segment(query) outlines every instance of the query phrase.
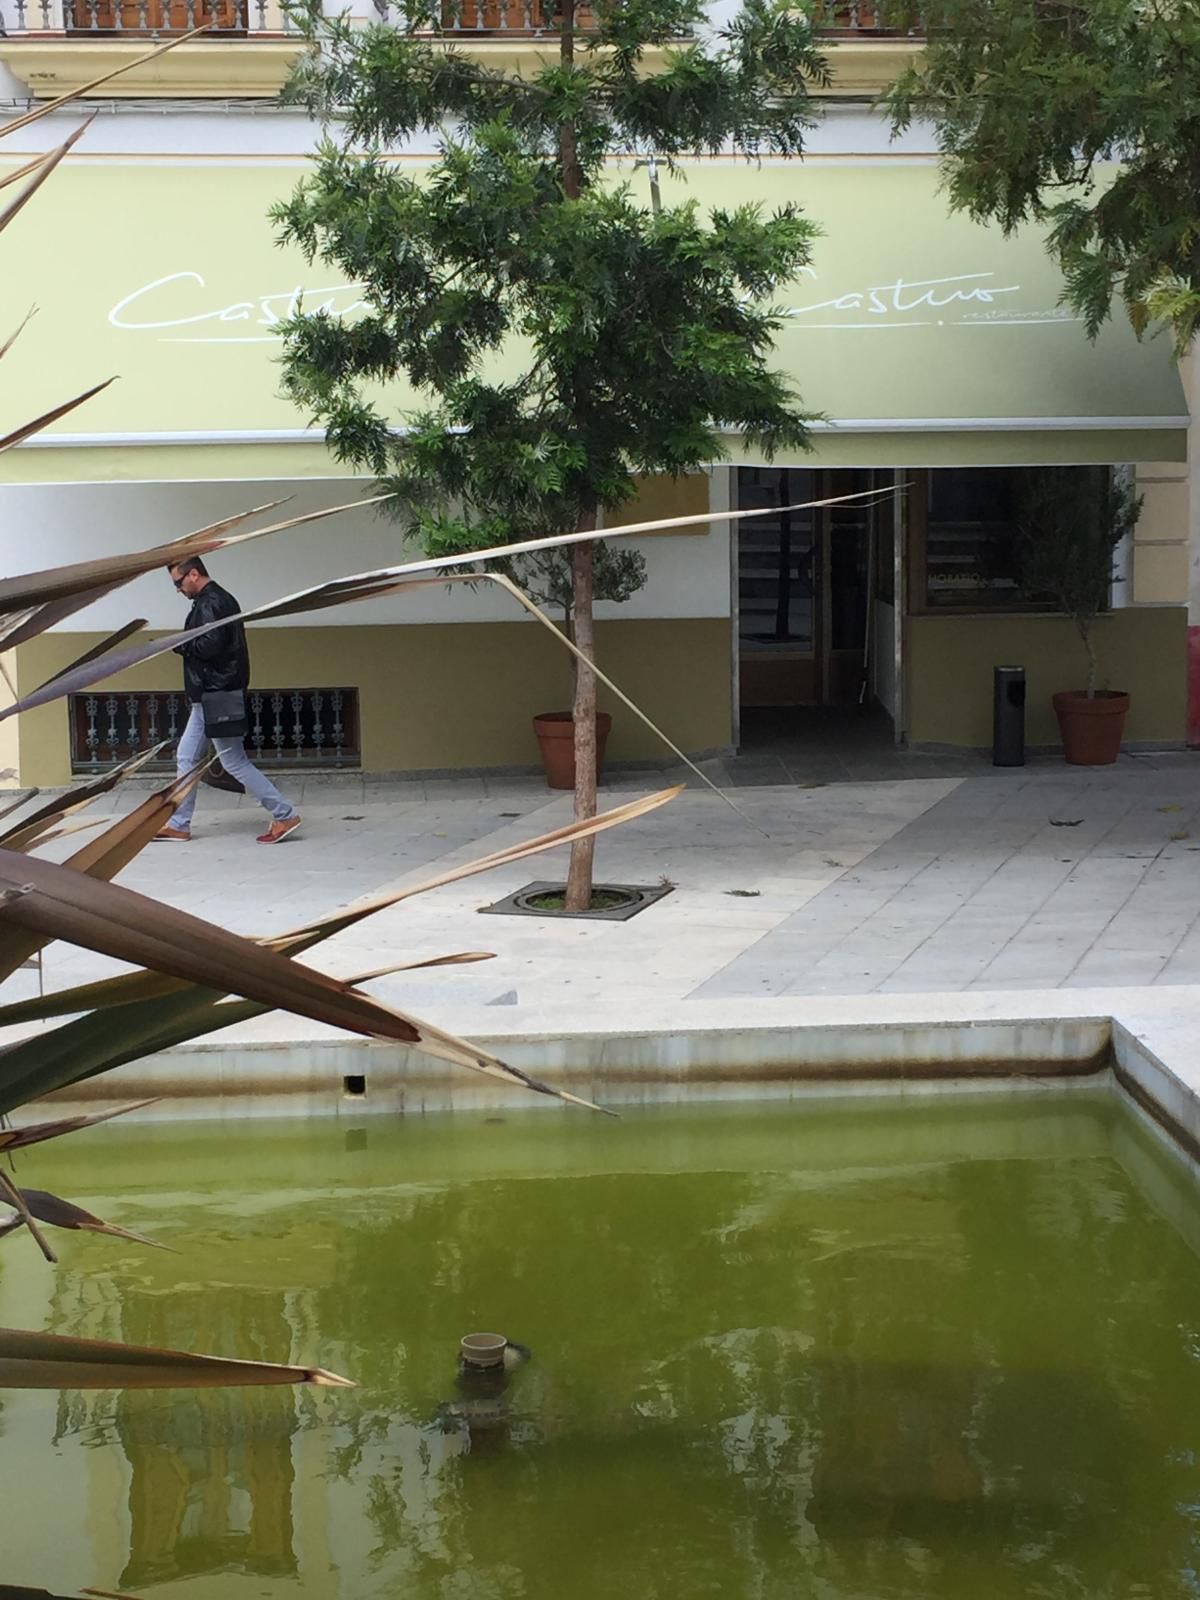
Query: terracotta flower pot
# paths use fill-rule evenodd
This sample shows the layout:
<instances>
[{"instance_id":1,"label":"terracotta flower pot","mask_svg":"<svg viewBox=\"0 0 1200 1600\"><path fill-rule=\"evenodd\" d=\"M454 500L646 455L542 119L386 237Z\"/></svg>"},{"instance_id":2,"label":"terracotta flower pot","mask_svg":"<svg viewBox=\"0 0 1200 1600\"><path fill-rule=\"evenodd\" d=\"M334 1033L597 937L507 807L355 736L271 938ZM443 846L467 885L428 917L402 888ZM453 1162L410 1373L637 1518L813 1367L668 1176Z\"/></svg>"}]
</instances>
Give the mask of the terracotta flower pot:
<instances>
[{"instance_id":1,"label":"terracotta flower pot","mask_svg":"<svg viewBox=\"0 0 1200 1600\"><path fill-rule=\"evenodd\" d=\"M1098 691L1090 700L1084 691L1063 691L1053 695L1052 700L1059 724L1065 758L1068 763L1083 765L1111 764L1118 758L1130 697L1126 692Z\"/></svg>"},{"instance_id":2,"label":"terracotta flower pot","mask_svg":"<svg viewBox=\"0 0 1200 1600\"><path fill-rule=\"evenodd\" d=\"M575 785L574 724L571 713L566 712L543 713L533 718L533 727L538 740L548 786L554 789L573 789ZM598 711L596 719L597 779L602 777L606 740L612 724L611 714Z\"/></svg>"}]
</instances>

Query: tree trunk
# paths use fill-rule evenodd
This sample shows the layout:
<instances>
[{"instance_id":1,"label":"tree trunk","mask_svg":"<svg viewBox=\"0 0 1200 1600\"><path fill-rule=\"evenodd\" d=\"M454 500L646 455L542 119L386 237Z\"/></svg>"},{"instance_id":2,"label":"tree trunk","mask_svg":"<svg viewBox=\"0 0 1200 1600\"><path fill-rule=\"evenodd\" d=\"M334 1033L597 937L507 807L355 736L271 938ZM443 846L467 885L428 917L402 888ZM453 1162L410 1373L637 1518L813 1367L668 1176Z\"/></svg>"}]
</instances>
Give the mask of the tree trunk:
<instances>
[{"instance_id":1,"label":"tree trunk","mask_svg":"<svg viewBox=\"0 0 1200 1600\"><path fill-rule=\"evenodd\" d=\"M597 807L596 734L596 680L591 668L576 658L575 692L573 705L575 770L574 811L576 821L595 817ZM572 547L572 569L574 640L577 648L589 662L594 658L593 599L593 544L589 541ZM590 908L593 876L594 838L574 842L571 853L564 907L565 911L578 911ZM584 188L583 173L579 163L575 124L569 121L559 126L559 153L564 194L569 201L580 198ZM563 0L560 15L560 62L568 67L574 59L575 0ZM595 529L596 513L594 508L580 512L575 531Z\"/></svg>"},{"instance_id":2,"label":"tree trunk","mask_svg":"<svg viewBox=\"0 0 1200 1600\"><path fill-rule=\"evenodd\" d=\"M576 820L586 820L597 814L596 707L596 678L590 667L576 659L575 695L573 707L575 771L574 812ZM578 650L590 661L594 658L593 596L593 543L587 542L572 547L574 641ZM591 902L595 837L579 840L572 845L564 908L568 911L588 910ZM578 532L595 527L595 512L580 516Z\"/></svg>"},{"instance_id":3,"label":"tree trunk","mask_svg":"<svg viewBox=\"0 0 1200 1600\"><path fill-rule=\"evenodd\" d=\"M1097 656L1091 636L1091 619L1086 622L1077 618L1077 628L1086 653L1088 664L1086 686L1086 696L1089 700L1094 698L1098 666Z\"/></svg>"}]
</instances>

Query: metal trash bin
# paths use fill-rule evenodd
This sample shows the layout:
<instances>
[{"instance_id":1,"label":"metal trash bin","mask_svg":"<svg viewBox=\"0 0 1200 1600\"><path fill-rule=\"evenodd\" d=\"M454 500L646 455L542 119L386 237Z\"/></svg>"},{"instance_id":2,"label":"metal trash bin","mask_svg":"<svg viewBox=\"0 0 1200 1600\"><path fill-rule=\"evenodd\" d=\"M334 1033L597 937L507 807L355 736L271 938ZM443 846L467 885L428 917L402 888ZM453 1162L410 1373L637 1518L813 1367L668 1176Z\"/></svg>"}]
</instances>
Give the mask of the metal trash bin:
<instances>
[{"instance_id":1,"label":"metal trash bin","mask_svg":"<svg viewBox=\"0 0 1200 1600\"><path fill-rule=\"evenodd\" d=\"M998 767L1023 766L1025 761L1024 736L1026 689L1026 674L1023 666L999 666L994 669L993 727L993 765Z\"/></svg>"}]
</instances>

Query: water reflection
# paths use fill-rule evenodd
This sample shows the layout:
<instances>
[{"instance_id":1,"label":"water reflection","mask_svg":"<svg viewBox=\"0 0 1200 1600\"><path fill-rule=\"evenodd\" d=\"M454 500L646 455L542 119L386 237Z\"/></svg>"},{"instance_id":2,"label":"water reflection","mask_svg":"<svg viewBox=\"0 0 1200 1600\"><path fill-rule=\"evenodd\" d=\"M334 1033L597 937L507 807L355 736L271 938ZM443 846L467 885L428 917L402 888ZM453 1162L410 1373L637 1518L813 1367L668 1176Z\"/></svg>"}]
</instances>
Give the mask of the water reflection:
<instances>
[{"instance_id":1,"label":"water reflection","mask_svg":"<svg viewBox=\"0 0 1200 1600\"><path fill-rule=\"evenodd\" d=\"M129 1492L129 1559L120 1576L120 1588L131 1589L218 1572L293 1577L299 1569L293 1542L294 1471L289 1441L295 1427L294 1405L273 1395L265 1405L259 1392L220 1391L178 1399L168 1407L147 1403L158 1397L136 1393L123 1397L117 1408L116 1431L131 1474Z\"/></svg>"},{"instance_id":2,"label":"water reflection","mask_svg":"<svg viewBox=\"0 0 1200 1600\"><path fill-rule=\"evenodd\" d=\"M1196 1256L1113 1159L1108 1121L1082 1106L1008 1119L975 1107L957 1118L895 1111L646 1120L613 1131L540 1118L527 1148L521 1123L378 1132L352 1149L311 1129L258 1139L251 1181L238 1188L196 1135L140 1162L141 1197L103 1170L94 1176L95 1208L182 1245L184 1262L125 1249L74 1251L49 1321L138 1341L324 1362L358 1378L356 1392L65 1397L41 1413L70 1471L81 1464L121 1546L103 1557L97 1517L70 1530L97 1551L91 1582L174 1600L393 1600L607 1600L623 1591L668 1600L712 1594L903 1600L1188 1596L1200 1539L1200 1392L1196 1386L1200 1293ZM512 1385L463 1387L456 1379L459 1336L481 1326L518 1332L536 1354ZM32 1488L22 1514L40 1515Z\"/></svg>"},{"instance_id":3,"label":"water reflection","mask_svg":"<svg viewBox=\"0 0 1200 1600\"><path fill-rule=\"evenodd\" d=\"M89 1448L118 1449L126 1466L127 1557L117 1580L119 1589L129 1590L216 1574L294 1578L300 1569L294 1543L295 1473L291 1443L299 1425L297 1394L290 1389L269 1389L81 1394L66 1390L59 1398L55 1432L56 1443L76 1436ZM149 1346L172 1345L202 1351L237 1351L250 1359L270 1359L291 1349L294 1335L286 1292L237 1286L183 1287L164 1295L148 1283L122 1296L117 1317L105 1316L106 1336Z\"/></svg>"}]
</instances>

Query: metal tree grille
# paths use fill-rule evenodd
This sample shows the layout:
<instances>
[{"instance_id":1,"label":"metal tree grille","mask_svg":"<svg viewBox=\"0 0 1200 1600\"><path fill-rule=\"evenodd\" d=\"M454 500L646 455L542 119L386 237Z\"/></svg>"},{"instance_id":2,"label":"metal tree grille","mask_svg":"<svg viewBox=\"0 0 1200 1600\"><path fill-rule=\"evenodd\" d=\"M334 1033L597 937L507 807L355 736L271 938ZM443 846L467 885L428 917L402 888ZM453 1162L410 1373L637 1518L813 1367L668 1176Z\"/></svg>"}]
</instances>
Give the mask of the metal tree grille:
<instances>
[{"instance_id":1,"label":"metal tree grille","mask_svg":"<svg viewBox=\"0 0 1200 1600\"><path fill-rule=\"evenodd\" d=\"M248 728L244 746L253 761L265 767L318 767L357 768L361 766L358 693L354 688L276 688L248 692ZM69 712L72 773L100 772L165 740L176 741L187 720L189 707L182 693L166 691L129 691L123 693L70 695ZM174 770L173 752L165 751L147 770Z\"/></svg>"}]
</instances>

